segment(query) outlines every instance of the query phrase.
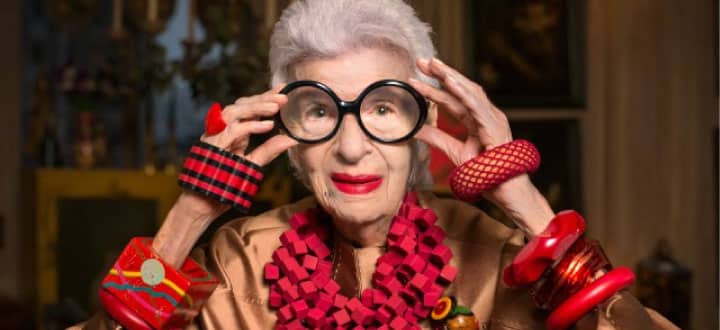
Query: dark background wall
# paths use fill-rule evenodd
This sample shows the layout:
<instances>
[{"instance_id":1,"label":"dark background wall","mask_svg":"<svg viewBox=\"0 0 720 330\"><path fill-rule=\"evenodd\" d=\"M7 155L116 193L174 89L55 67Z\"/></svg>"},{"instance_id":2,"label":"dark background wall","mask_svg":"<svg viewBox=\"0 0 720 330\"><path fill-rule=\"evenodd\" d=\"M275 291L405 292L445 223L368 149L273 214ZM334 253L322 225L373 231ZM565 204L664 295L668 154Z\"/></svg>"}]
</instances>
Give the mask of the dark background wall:
<instances>
[{"instance_id":1,"label":"dark background wall","mask_svg":"<svg viewBox=\"0 0 720 330\"><path fill-rule=\"evenodd\" d=\"M588 0L586 4L586 25L583 39L586 47L586 103L575 107L524 107L508 109L508 117L517 122L573 121L578 123L580 148L581 205L588 220L590 235L600 240L616 265L634 265L649 254L660 239L667 239L676 258L693 272L691 329L718 329L718 279L717 150L718 100L717 3L709 0L682 1L664 0ZM35 258L27 228L32 225L21 220L22 203L21 156L22 62L22 0L0 1L0 17L3 45L0 57L0 190L0 295L8 297L33 310L33 282L23 266ZM472 65L468 37L463 31L468 18L465 1L442 2L426 0L411 1L422 17L433 25L441 58L466 72Z\"/></svg>"}]
</instances>

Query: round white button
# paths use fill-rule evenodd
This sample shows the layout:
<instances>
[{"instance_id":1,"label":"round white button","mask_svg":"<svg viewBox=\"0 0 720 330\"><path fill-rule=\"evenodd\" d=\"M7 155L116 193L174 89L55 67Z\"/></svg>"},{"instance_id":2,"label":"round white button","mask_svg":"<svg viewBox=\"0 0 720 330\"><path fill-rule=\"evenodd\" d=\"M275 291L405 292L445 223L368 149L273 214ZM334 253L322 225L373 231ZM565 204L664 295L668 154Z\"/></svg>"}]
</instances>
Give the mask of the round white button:
<instances>
[{"instance_id":1,"label":"round white button","mask_svg":"<svg viewBox=\"0 0 720 330\"><path fill-rule=\"evenodd\" d=\"M155 259L147 259L142 263L140 271L143 282L150 286L154 286L161 283L165 276L165 271L162 263Z\"/></svg>"}]
</instances>

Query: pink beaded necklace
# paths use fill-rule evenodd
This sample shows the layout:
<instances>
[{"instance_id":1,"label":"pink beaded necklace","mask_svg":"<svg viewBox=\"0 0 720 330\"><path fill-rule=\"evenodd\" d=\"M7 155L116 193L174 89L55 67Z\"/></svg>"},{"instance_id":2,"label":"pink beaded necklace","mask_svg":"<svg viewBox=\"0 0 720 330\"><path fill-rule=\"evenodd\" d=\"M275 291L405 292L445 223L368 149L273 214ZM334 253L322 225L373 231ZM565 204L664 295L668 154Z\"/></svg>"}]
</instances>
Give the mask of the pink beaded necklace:
<instances>
[{"instance_id":1,"label":"pink beaded necklace","mask_svg":"<svg viewBox=\"0 0 720 330\"><path fill-rule=\"evenodd\" d=\"M320 209L315 208L294 214L290 219L291 228L280 235L281 245L272 255L273 261L265 265L264 278L270 285L269 306L277 311L277 329L340 328L418 329L418 322L427 317L444 290L453 280L457 274L457 269L449 264L453 252L443 243L445 231L434 224L437 218L432 210L419 207L416 193L411 192L406 195L398 213L393 219L388 233L387 250L378 260L372 279L372 287L364 290L359 297L347 297L341 294L339 284L331 277L332 265L332 254L327 244L329 237L329 216Z\"/></svg>"}]
</instances>

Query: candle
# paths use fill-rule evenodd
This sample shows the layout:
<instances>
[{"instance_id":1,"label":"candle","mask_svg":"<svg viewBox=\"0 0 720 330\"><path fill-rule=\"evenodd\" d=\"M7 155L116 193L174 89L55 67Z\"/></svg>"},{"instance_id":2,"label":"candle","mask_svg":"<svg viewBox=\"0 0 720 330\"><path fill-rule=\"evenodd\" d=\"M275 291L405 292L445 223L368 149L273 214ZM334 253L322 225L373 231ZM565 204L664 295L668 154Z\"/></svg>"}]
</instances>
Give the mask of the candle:
<instances>
[{"instance_id":1,"label":"candle","mask_svg":"<svg viewBox=\"0 0 720 330\"><path fill-rule=\"evenodd\" d=\"M277 4L276 0L268 0L266 1L265 12L265 25L269 30L272 29L273 25L275 21L275 16L277 9Z\"/></svg>"},{"instance_id":2,"label":"candle","mask_svg":"<svg viewBox=\"0 0 720 330\"><path fill-rule=\"evenodd\" d=\"M148 10L147 17L148 21L152 23L156 21L158 17L158 0L148 0Z\"/></svg>"},{"instance_id":3,"label":"candle","mask_svg":"<svg viewBox=\"0 0 720 330\"><path fill-rule=\"evenodd\" d=\"M123 0L113 0L113 15L112 28L112 32L117 33L121 33L123 29Z\"/></svg>"},{"instance_id":4,"label":"candle","mask_svg":"<svg viewBox=\"0 0 720 330\"><path fill-rule=\"evenodd\" d=\"M194 26L195 24L195 9L196 11L195 4L196 0L190 0L189 3L188 23L187 40L189 43L193 43L195 40Z\"/></svg>"}]
</instances>

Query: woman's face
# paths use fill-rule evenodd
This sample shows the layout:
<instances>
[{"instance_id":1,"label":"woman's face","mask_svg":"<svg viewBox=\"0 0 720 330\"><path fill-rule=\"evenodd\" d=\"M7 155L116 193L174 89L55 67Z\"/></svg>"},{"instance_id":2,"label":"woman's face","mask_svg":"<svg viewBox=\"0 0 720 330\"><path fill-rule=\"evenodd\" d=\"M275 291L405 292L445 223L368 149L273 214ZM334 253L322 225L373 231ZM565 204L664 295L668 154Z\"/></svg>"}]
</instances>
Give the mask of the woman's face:
<instances>
[{"instance_id":1,"label":"woman's face","mask_svg":"<svg viewBox=\"0 0 720 330\"><path fill-rule=\"evenodd\" d=\"M296 161L306 171L309 181L319 202L335 219L360 224L389 218L395 215L405 193L411 165L411 150L409 141L396 144L384 144L371 140L361 129L355 116L348 114L343 119L337 134L328 141L317 144L302 144L297 147ZM294 77L298 80L314 80L327 84L342 100L349 101L354 100L371 83L384 79L394 79L406 81L412 76L408 59L392 52L378 49L362 49L338 57L304 61L294 67Z\"/></svg>"}]
</instances>

